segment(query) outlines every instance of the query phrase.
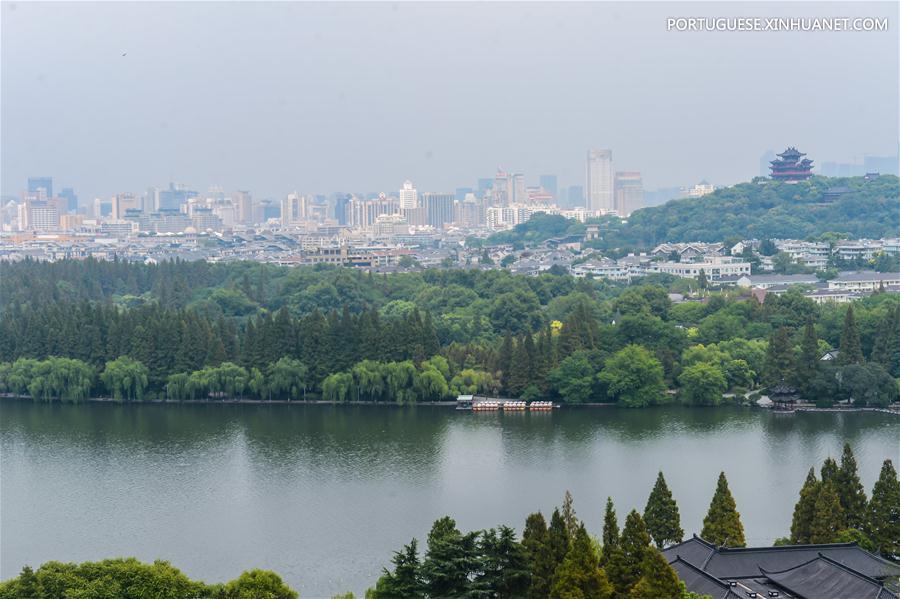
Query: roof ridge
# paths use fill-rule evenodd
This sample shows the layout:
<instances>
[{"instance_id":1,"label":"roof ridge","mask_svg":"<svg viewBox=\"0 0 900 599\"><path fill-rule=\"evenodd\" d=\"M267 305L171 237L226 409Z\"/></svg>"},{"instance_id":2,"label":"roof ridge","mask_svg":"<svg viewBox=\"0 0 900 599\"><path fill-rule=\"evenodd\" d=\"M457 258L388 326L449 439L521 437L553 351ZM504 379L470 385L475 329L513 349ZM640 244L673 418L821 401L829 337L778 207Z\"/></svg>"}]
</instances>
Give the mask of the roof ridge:
<instances>
[{"instance_id":1,"label":"roof ridge","mask_svg":"<svg viewBox=\"0 0 900 599\"><path fill-rule=\"evenodd\" d=\"M857 542L815 544L777 545L770 546L750 547L731 547L723 546L716 549L720 552L730 552L734 553L745 552L770 551L807 550L814 548L846 548L859 547ZM860 547L861 550L865 550Z\"/></svg>"},{"instance_id":2,"label":"roof ridge","mask_svg":"<svg viewBox=\"0 0 900 599\"><path fill-rule=\"evenodd\" d=\"M669 563L671 564L677 561L684 564L698 573L727 589L731 589L731 585L727 582L713 575L690 562L681 557L679 554L676 554L676 558Z\"/></svg>"}]
</instances>

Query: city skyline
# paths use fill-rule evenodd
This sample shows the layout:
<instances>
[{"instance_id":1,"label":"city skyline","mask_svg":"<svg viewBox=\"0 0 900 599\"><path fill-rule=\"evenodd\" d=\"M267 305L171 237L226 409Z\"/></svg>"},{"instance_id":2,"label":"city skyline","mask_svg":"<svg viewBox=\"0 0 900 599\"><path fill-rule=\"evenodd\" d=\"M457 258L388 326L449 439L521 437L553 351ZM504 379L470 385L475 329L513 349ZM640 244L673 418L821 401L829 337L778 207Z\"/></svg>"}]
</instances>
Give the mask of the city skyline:
<instances>
[{"instance_id":1,"label":"city skyline","mask_svg":"<svg viewBox=\"0 0 900 599\"><path fill-rule=\"evenodd\" d=\"M562 186L584 185L584 153L587 148L614 148L617 168L643 172L646 190L682 185L705 179L721 186L752 178L760 153L794 144L826 161L861 162L864 154L893 157L897 152L897 39L893 32L804 34L785 32L722 36L665 31L665 18L671 10L660 4L567 5L559 7L500 5L230 5L215 12L205 5L43 5L3 3L3 195L17 195L25 178L46 173L76 190L82 198L103 197L173 181L189 181L194 188L252 189L258 197L279 198L294 188L316 193L391 189L408 177L423 189L450 190L489 176L498 165L535 178L542 173L556 173ZM773 15L846 13L897 17L896 4L804 5L765 5ZM787 56L807 56L806 64L828 57L829 69L772 68ZM341 45L335 30L368 48L365 58ZM166 45L145 34L147 26L170 29ZM713 5L725 17L741 8ZM42 52L26 52L36 38L42 40ZM104 32L85 44L85 30ZM700 4L691 10L708 13L712 8ZM734 114L742 114L742 127L735 128ZM835 84L848 93L832 94Z\"/></svg>"}]
</instances>

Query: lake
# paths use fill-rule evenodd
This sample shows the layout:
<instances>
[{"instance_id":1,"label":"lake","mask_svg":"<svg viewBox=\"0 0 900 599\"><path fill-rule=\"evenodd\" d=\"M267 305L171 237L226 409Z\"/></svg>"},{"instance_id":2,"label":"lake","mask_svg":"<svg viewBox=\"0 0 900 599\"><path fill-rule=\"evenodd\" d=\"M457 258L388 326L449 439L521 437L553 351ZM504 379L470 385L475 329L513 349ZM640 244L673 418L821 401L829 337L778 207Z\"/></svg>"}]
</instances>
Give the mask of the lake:
<instances>
[{"instance_id":1,"label":"lake","mask_svg":"<svg viewBox=\"0 0 900 599\"><path fill-rule=\"evenodd\" d=\"M370 406L36 404L5 399L0 406L0 578L14 577L25 563L35 566L48 560L81 561L128 555L144 560L167 559L190 576L210 582L227 580L252 567L276 570L306 599L351 590L359 594L372 584L395 551L414 536L423 541L434 519L450 513L463 530L510 524L520 532L527 514L540 509L548 516L568 488L574 495L576 511L594 535L600 535L605 497L613 496L621 524L630 508L643 509L658 470L663 470L679 506L685 533L699 532L720 470L726 471L750 544L767 544L788 533L792 510L807 470L829 455L838 457L845 439L853 447L868 494L884 459L900 457L900 417L877 413L804 413L781 415L746 408L564 409L549 413L458 413L447 407L394 408Z\"/></svg>"}]
</instances>

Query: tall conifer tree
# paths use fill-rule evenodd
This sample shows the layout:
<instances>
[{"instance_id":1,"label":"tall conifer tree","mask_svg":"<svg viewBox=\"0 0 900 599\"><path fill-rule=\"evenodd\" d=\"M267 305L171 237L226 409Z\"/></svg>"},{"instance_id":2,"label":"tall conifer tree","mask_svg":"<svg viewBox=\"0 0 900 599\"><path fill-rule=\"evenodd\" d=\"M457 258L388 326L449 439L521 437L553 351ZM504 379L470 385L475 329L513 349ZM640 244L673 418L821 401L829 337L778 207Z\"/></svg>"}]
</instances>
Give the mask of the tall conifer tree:
<instances>
[{"instance_id":1,"label":"tall conifer tree","mask_svg":"<svg viewBox=\"0 0 900 599\"><path fill-rule=\"evenodd\" d=\"M806 544L810 542L810 531L815 515L815 505L819 490L819 482L816 476L814 468L810 468L805 482L800 492L800 497L795 506L791 526L791 542L795 544Z\"/></svg>"},{"instance_id":2,"label":"tall conifer tree","mask_svg":"<svg viewBox=\"0 0 900 599\"><path fill-rule=\"evenodd\" d=\"M868 506L866 527L865 531L881 555L896 562L900 560L900 482L895 469L891 460L885 460L882 466L879 477L872 490L872 497Z\"/></svg>"},{"instance_id":3,"label":"tall conifer tree","mask_svg":"<svg viewBox=\"0 0 900 599\"><path fill-rule=\"evenodd\" d=\"M856 324L852 305L848 305L839 344L839 352L837 361L839 365L862 364L864 360L860 340L858 329Z\"/></svg>"},{"instance_id":4,"label":"tall conifer tree","mask_svg":"<svg viewBox=\"0 0 900 599\"><path fill-rule=\"evenodd\" d=\"M672 544L681 542L684 534L680 524L680 514L676 503L667 485L662 472L660 471L644 511L644 518L649 532L656 545L661 548Z\"/></svg>"},{"instance_id":5,"label":"tall conifer tree","mask_svg":"<svg viewBox=\"0 0 900 599\"><path fill-rule=\"evenodd\" d=\"M839 532L845 528L844 514L840 504L840 499L835 484L830 480L822 483L815 504L815 514L810 529L810 543L816 544L831 543L835 541Z\"/></svg>"},{"instance_id":6,"label":"tall conifer tree","mask_svg":"<svg viewBox=\"0 0 900 599\"><path fill-rule=\"evenodd\" d=\"M863 486L859 478L856 461L849 443L845 443L841 460L840 468L837 477L837 489L844 515L846 526L861 530L864 528L867 500Z\"/></svg>"},{"instance_id":7,"label":"tall conifer tree","mask_svg":"<svg viewBox=\"0 0 900 599\"><path fill-rule=\"evenodd\" d=\"M739 513L736 508L736 503L730 491L724 472L720 472L716 490L705 518L701 536L706 540L716 545L734 547L741 547L745 546L744 532Z\"/></svg>"}]
</instances>

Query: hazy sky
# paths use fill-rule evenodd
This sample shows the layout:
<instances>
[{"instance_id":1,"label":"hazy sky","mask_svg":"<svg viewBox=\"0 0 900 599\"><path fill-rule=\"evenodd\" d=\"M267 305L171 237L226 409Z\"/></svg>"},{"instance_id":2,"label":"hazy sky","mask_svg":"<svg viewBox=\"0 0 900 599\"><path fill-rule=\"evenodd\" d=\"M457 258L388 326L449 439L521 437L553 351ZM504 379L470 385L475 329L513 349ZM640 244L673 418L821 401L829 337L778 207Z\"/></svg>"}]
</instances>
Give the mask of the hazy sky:
<instances>
[{"instance_id":1,"label":"hazy sky","mask_svg":"<svg viewBox=\"0 0 900 599\"><path fill-rule=\"evenodd\" d=\"M294 189L307 193L394 190L408 177L422 190L450 190L492 175L498 166L525 174L530 185L542 173L558 173L561 185L583 184L585 152L589 147L612 148L616 169L643 171L646 188L688 184L704 178L721 185L755 177L761 152L795 144L817 162L862 160L863 154L894 155L898 146L898 3L667 3L519 4L379 3L345 4L277 3L2 3L2 194L18 194L29 175L53 175L55 189L71 185L83 200L178 181L202 191L213 185L251 190L256 197L278 197ZM889 32L667 32L666 16L785 16L888 16Z\"/></svg>"}]
</instances>

